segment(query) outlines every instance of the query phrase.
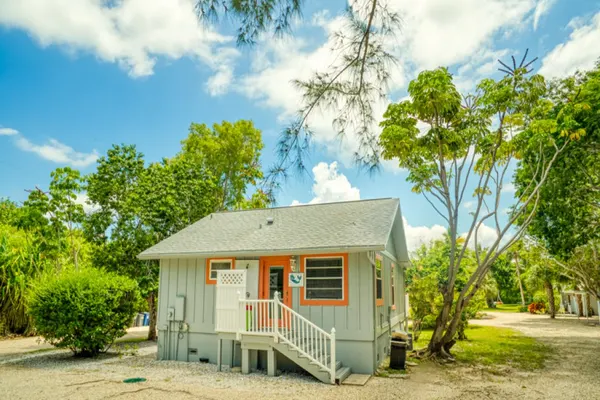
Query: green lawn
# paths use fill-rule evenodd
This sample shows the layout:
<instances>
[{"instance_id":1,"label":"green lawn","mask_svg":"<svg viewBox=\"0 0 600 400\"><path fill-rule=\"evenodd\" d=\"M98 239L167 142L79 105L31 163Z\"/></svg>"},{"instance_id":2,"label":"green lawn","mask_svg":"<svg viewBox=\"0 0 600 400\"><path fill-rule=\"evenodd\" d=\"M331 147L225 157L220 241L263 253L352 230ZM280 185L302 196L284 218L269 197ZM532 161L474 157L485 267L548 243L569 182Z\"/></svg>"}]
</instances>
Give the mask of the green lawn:
<instances>
[{"instance_id":1,"label":"green lawn","mask_svg":"<svg viewBox=\"0 0 600 400\"><path fill-rule=\"evenodd\" d=\"M493 308L487 308L482 311L487 312L499 312L516 313L520 312L519 309L522 306L519 304L500 304Z\"/></svg>"},{"instance_id":2,"label":"green lawn","mask_svg":"<svg viewBox=\"0 0 600 400\"><path fill-rule=\"evenodd\" d=\"M552 349L533 338L528 337L512 329L507 328L487 327L472 324L466 331L467 341L458 341L452 349L452 353L459 363L488 366L510 366L514 368L529 371L543 368L545 361L551 353ZM425 347L432 335L432 330L422 332L419 341L415 344L415 348Z\"/></svg>"}]
</instances>

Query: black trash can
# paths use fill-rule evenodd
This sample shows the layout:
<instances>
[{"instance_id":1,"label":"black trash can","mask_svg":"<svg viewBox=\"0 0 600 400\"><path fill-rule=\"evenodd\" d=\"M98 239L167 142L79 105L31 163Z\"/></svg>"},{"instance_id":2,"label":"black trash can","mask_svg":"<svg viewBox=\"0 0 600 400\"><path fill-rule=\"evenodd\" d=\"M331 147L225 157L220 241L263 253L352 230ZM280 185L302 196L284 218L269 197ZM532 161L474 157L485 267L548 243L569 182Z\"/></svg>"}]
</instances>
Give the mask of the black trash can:
<instances>
[{"instance_id":1,"label":"black trash can","mask_svg":"<svg viewBox=\"0 0 600 400\"><path fill-rule=\"evenodd\" d=\"M396 340L392 340L391 342L390 363L389 367L392 369L405 370L406 368L406 353L407 343L403 341Z\"/></svg>"},{"instance_id":2,"label":"black trash can","mask_svg":"<svg viewBox=\"0 0 600 400\"><path fill-rule=\"evenodd\" d=\"M413 335L412 333L408 333L408 346L407 344L408 351L412 351L413 349Z\"/></svg>"}]
</instances>

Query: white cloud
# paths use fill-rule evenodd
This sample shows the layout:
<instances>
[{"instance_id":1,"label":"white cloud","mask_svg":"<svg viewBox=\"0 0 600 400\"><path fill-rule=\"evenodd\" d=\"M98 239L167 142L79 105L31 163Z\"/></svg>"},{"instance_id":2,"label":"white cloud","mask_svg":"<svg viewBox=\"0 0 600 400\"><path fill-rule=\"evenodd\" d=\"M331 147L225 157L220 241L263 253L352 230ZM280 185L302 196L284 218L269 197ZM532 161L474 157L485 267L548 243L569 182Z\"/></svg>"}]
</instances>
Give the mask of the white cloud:
<instances>
[{"instance_id":1,"label":"white cloud","mask_svg":"<svg viewBox=\"0 0 600 400\"><path fill-rule=\"evenodd\" d=\"M23 151L35 153L42 158L56 163L67 164L77 167L86 167L94 163L98 158L98 154L96 150L93 150L89 153L84 153L76 151L71 147L60 142L54 139L50 139L47 144L39 145L35 144L26 138L19 135L15 140L16 146Z\"/></svg>"},{"instance_id":2,"label":"white cloud","mask_svg":"<svg viewBox=\"0 0 600 400\"><path fill-rule=\"evenodd\" d=\"M413 226L409 225L405 217L403 217L404 229L407 243L407 247L410 252L417 250L422 244L429 245L431 241L442 239L447 230L448 229L443 226L436 224L430 227L424 226Z\"/></svg>"},{"instance_id":3,"label":"white cloud","mask_svg":"<svg viewBox=\"0 0 600 400\"><path fill-rule=\"evenodd\" d=\"M312 189L314 197L309 202L309 204L336 202L355 200L360 200L360 192L358 188L352 186L346 176L338 172L338 165L336 161L329 164L321 162L312 169L314 176L314 183ZM298 200L294 200L291 205L293 206L302 204Z\"/></svg>"},{"instance_id":4,"label":"white cloud","mask_svg":"<svg viewBox=\"0 0 600 400\"><path fill-rule=\"evenodd\" d=\"M503 183L501 192L504 193L515 193L516 191L516 189L513 183L511 182L507 182L509 183Z\"/></svg>"},{"instance_id":5,"label":"white cloud","mask_svg":"<svg viewBox=\"0 0 600 400\"><path fill-rule=\"evenodd\" d=\"M76 195L75 203L77 204L81 204L83 207L85 213L88 214L93 212L99 209L99 206L90 202L87 193L80 193Z\"/></svg>"},{"instance_id":6,"label":"white cloud","mask_svg":"<svg viewBox=\"0 0 600 400\"><path fill-rule=\"evenodd\" d=\"M389 89L390 97L405 86L412 75L424 68L434 68L438 66L469 65L457 79L458 88L471 90L477 80L496 71L496 59L506 55L510 50L496 50L492 48L493 36L502 31L517 30L531 15L536 5L536 0L457 0L451 4L446 0L394 0L388 4L401 15L403 21L402 28L391 51L398 55L399 63L389 70L392 76ZM304 80L312 76L315 71L322 71L339 61L331 50L335 39L331 37L318 46L297 36L274 40L265 40L254 50L250 73L238 80L234 86L237 91L262 106L276 110L282 123L295 116L302 103L301 93L291 82L296 79ZM335 112L319 110L307 121L315 133L313 142L322 146L342 163L349 166L359 146L359 138L352 132L346 134L342 143L332 126ZM311 19L311 26L321 28L325 35L331 35L343 26L343 19L339 16L332 17L327 12L317 12ZM374 115L378 121L387 107L389 100L374 103ZM397 162L385 162L382 166L387 170L398 172ZM374 131L378 132L380 128L374 125Z\"/></svg>"},{"instance_id":7,"label":"white cloud","mask_svg":"<svg viewBox=\"0 0 600 400\"><path fill-rule=\"evenodd\" d=\"M16 130L11 128L4 128L0 127L0 136L9 136L16 135L20 132Z\"/></svg>"},{"instance_id":8,"label":"white cloud","mask_svg":"<svg viewBox=\"0 0 600 400\"><path fill-rule=\"evenodd\" d=\"M548 13L550 9L554 4L557 0L539 0L535 8L533 18L533 29L537 31L541 17Z\"/></svg>"},{"instance_id":9,"label":"white cloud","mask_svg":"<svg viewBox=\"0 0 600 400\"><path fill-rule=\"evenodd\" d=\"M233 68L226 66L219 69L214 75L209 78L206 84L207 89L208 93L212 96L217 96L225 94L230 86L234 79Z\"/></svg>"},{"instance_id":10,"label":"white cloud","mask_svg":"<svg viewBox=\"0 0 600 400\"><path fill-rule=\"evenodd\" d=\"M194 10L194 0L121 0L117 1L87 0L70 1L66 0L0 0L0 25L25 30L43 46L58 45L70 51L79 51L90 52L102 60L120 65L134 77L152 75L158 56L173 59L189 56L198 59L215 71L220 72L221 65L231 63L238 51L231 47L222 52L223 45L234 46L229 44L233 39L219 34L211 29L200 24Z\"/></svg>"},{"instance_id":11,"label":"white cloud","mask_svg":"<svg viewBox=\"0 0 600 400\"><path fill-rule=\"evenodd\" d=\"M568 26L573 30L566 41L558 45L544 57L539 73L549 78L560 77L572 74L578 70L585 70L593 68L595 63L600 55L599 49L600 39L600 11L587 22L580 18L576 18L571 21Z\"/></svg>"},{"instance_id":12,"label":"white cloud","mask_svg":"<svg viewBox=\"0 0 600 400\"><path fill-rule=\"evenodd\" d=\"M479 227L477 234L477 245L482 248L488 248L495 242L498 237L496 230L484 224ZM474 248L475 246L474 234L473 234L468 244L469 248ZM466 238L467 234L463 233L461 236L462 238Z\"/></svg>"},{"instance_id":13,"label":"white cloud","mask_svg":"<svg viewBox=\"0 0 600 400\"><path fill-rule=\"evenodd\" d=\"M471 56L481 50L490 47L493 35L499 32L506 32L517 29L528 16L536 5L535 0L458 0L450 2L446 0L422 0L418 2L410 0L398 0L389 3L399 12L403 20L403 29L400 37L402 54L408 55L419 70L451 65L468 61Z\"/></svg>"},{"instance_id":14,"label":"white cloud","mask_svg":"<svg viewBox=\"0 0 600 400\"><path fill-rule=\"evenodd\" d=\"M463 207L468 210L472 209L475 204L475 201L467 201L463 203Z\"/></svg>"}]
</instances>

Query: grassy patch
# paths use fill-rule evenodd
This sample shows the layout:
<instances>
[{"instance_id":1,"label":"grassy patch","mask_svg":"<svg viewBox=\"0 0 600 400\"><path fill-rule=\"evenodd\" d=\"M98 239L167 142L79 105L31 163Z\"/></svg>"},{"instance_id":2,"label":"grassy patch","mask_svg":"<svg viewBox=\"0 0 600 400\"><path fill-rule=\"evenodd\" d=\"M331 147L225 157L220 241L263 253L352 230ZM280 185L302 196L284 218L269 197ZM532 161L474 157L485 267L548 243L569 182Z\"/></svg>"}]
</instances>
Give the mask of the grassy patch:
<instances>
[{"instance_id":1,"label":"grassy patch","mask_svg":"<svg viewBox=\"0 0 600 400\"><path fill-rule=\"evenodd\" d=\"M513 313L517 313L521 312L519 310L521 306L520 304L499 304L494 308L487 308L482 311L491 312L500 312Z\"/></svg>"},{"instance_id":2,"label":"grassy patch","mask_svg":"<svg viewBox=\"0 0 600 400\"><path fill-rule=\"evenodd\" d=\"M546 360L552 352L552 348L509 328L488 327L472 325L466 331L467 341L458 341L452 349L453 354L458 362L475 365L492 366L508 366L518 369L530 371L543 368ZM429 340L432 334L431 330L422 332L417 347L423 347Z\"/></svg>"}]
</instances>

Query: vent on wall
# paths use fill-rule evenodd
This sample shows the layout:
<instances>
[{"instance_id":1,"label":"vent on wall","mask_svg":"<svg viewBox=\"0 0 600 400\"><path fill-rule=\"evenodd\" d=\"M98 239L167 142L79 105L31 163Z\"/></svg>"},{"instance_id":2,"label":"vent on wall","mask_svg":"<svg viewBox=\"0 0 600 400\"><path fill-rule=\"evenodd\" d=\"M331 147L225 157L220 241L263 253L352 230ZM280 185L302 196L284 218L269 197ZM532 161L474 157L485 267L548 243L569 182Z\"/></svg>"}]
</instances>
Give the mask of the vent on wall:
<instances>
[{"instance_id":1,"label":"vent on wall","mask_svg":"<svg viewBox=\"0 0 600 400\"><path fill-rule=\"evenodd\" d=\"M198 353L198 352L197 348L189 348L189 354L193 355L197 355Z\"/></svg>"}]
</instances>

